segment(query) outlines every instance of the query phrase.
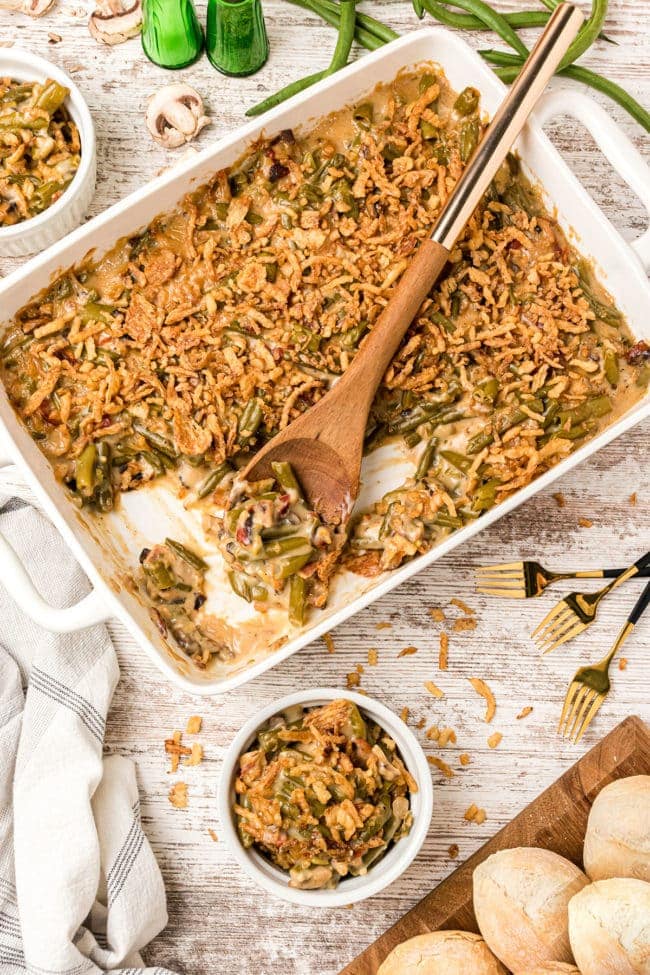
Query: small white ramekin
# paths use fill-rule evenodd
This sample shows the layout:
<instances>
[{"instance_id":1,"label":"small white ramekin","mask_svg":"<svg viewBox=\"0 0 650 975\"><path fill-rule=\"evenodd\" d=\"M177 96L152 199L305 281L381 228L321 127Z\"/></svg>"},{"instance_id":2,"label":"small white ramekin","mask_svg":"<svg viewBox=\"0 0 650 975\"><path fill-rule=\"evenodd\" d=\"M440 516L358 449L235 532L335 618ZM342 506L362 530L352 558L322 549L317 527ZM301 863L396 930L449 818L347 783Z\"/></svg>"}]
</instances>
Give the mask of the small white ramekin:
<instances>
[{"instance_id":1,"label":"small white ramekin","mask_svg":"<svg viewBox=\"0 0 650 975\"><path fill-rule=\"evenodd\" d=\"M90 205L95 190L96 170L96 144L94 127L90 111L77 86L62 70L41 57L21 48L0 49L0 77L7 77L24 82L34 81L42 82L50 78L67 87L70 92L65 104L79 131L81 146L80 166L71 182L59 200L43 212L29 219L8 227L0 227L0 256L21 256L40 252L67 234L81 223Z\"/></svg>"},{"instance_id":2,"label":"small white ramekin","mask_svg":"<svg viewBox=\"0 0 650 975\"><path fill-rule=\"evenodd\" d=\"M301 906L314 907L340 907L371 897L388 886L404 872L418 853L428 832L433 809L433 790L430 770L423 751L418 741L402 720L381 703L358 693L336 688L317 688L288 695L256 713L241 729L226 752L219 784L217 800L221 827L226 843L237 861L247 874L268 893ZM345 879L334 890L300 890L289 887L287 873L277 868L253 849L244 849L236 829L233 808L235 798L234 787L239 757L251 746L259 729L271 718L292 706L316 707L339 698L349 699L384 729L396 743L404 763L418 785L418 792L410 795L413 823L410 833L401 839L363 876Z\"/></svg>"}]
</instances>

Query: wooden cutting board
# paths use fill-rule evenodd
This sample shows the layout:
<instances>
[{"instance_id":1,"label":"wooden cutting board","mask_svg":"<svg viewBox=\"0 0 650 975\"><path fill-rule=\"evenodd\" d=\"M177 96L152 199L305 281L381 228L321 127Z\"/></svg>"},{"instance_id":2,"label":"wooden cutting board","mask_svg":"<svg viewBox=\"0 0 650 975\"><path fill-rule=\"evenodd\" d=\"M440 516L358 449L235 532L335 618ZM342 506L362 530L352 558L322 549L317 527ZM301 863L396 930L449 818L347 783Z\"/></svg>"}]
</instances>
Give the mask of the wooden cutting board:
<instances>
[{"instance_id":1,"label":"wooden cutting board","mask_svg":"<svg viewBox=\"0 0 650 975\"><path fill-rule=\"evenodd\" d=\"M637 774L650 774L650 730L639 717L629 717L618 726L479 850L344 969L339 975L375 975L380 964L396 945L414 936L441 929L457 929L478 932L472 904L472 875L476 866L492 854L502 849L522 846L547 848L582 866L582 850L588 814L595 797L605 785L616 779Z\"/></svg>"}]
</instances>

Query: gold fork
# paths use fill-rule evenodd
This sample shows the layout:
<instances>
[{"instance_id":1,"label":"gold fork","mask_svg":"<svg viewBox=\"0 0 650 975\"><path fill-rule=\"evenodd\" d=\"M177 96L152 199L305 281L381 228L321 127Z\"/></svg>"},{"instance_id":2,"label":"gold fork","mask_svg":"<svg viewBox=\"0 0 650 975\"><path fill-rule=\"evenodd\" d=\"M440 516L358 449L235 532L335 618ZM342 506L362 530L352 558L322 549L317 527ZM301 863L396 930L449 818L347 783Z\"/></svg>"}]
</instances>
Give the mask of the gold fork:
<instances>
[{"instance_id":1,"label":"gold fork","mask_svg":"<svg viewBox=\"0 0 650 975\"><path fill-rule=\"evenodd\" d=\"M615 641L611 651L601 662L589 667L582 667L576 673L568 689L558 727L558 733L564 737L569 738L575 743L579 742L584 733L602 704L610 689L610 681L608 675L609 667L615 655L630 635L639 619L650 603L650 583L648 583L633 609Z\"/></svg>"},{"instance_id":2,"label":"gold fork","mask_svg":"<svg viewBox=\"0 0 650 975\"><path fill-rule=\"evenodd\" d=\"M480 593L499 597L523 599L540 596L547 587L560 580L575 579L614 579L623 573L625 569L600 569L566 572L551 572L535 561L520 561L476 568ZM650 577L650 570L644 570L639 575Z\"/></svg>"},{"instance_id":3,"label":"gold fork","mask_svg":"<svg viewBox=\"0 0 650 975\"><path fill-rule=\"evenodd\" d=\"M587 628L596 618L598 607L605 596L633 576L637 574L650 564L650 551L606 586L594 593L583 593L575 592L568 595L552 609L533 632L532 637L544 653L548 653L560 645L572 639Z\"/></svg>"}]
</instances>

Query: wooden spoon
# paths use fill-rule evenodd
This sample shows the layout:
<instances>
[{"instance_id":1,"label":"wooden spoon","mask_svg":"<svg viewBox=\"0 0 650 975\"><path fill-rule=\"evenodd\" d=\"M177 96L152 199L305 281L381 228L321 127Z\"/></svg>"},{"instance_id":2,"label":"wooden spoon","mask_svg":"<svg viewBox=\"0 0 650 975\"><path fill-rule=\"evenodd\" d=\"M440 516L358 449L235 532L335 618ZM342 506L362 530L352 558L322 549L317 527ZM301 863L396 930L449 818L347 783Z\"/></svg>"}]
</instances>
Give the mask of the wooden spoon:
<instances>
[{"instance_id":1,"label":"wooden spoon","mask_svg":"<svg viewBox=\"0 0 650 975\"><path fill-rule=\"evenodd\" d=\"M268 442L252 459L241 475L249 481L272 476L271 462L284 460L292 465L309 503L327 522L335 524L347 518L358 494L364 437L368 416L376 391L410 324L446 265L450 252L502 163L532 110L584 21L584 17L577 7L564 3L558 6L474 153L439 217L430 237L421 243L411 263L402 276L391 297L345 373L317 403Z\"/></svg>"}]
</instances>

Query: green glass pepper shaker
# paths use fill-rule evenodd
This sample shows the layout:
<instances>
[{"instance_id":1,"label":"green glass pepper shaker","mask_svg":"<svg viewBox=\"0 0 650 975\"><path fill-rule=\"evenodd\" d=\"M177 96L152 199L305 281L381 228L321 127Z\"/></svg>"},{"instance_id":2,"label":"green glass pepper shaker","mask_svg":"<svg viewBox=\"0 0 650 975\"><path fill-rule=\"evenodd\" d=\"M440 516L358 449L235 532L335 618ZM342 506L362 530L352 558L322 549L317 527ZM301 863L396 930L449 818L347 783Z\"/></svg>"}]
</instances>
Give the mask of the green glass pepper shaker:
<instances>
[{"instance_id":1,"label":"green glass pepper shaker","mask_svg":"<svg viewBox=\"0 0 650 975\"><path fill-rule=\"evenodd\" d=\"M199 56L203 48L203 33L191 0L143 0L143 22L141 36L143 50L150 61L162 67L170 69L180 69L193 63Z\"/></svg>"},{"instance_id":2,"label":"green glass pepper shaker","mask_svg":"<svg viewBox=\"0 0 650 975\"><path fill-rule=\"evenodd\" d=\"M211 63L222 73L232 76L243 76L252 74L261 68L268 58L269 48L262 8L261 0L208 0L206 50Z\"/></svg>"}]
</instances>

